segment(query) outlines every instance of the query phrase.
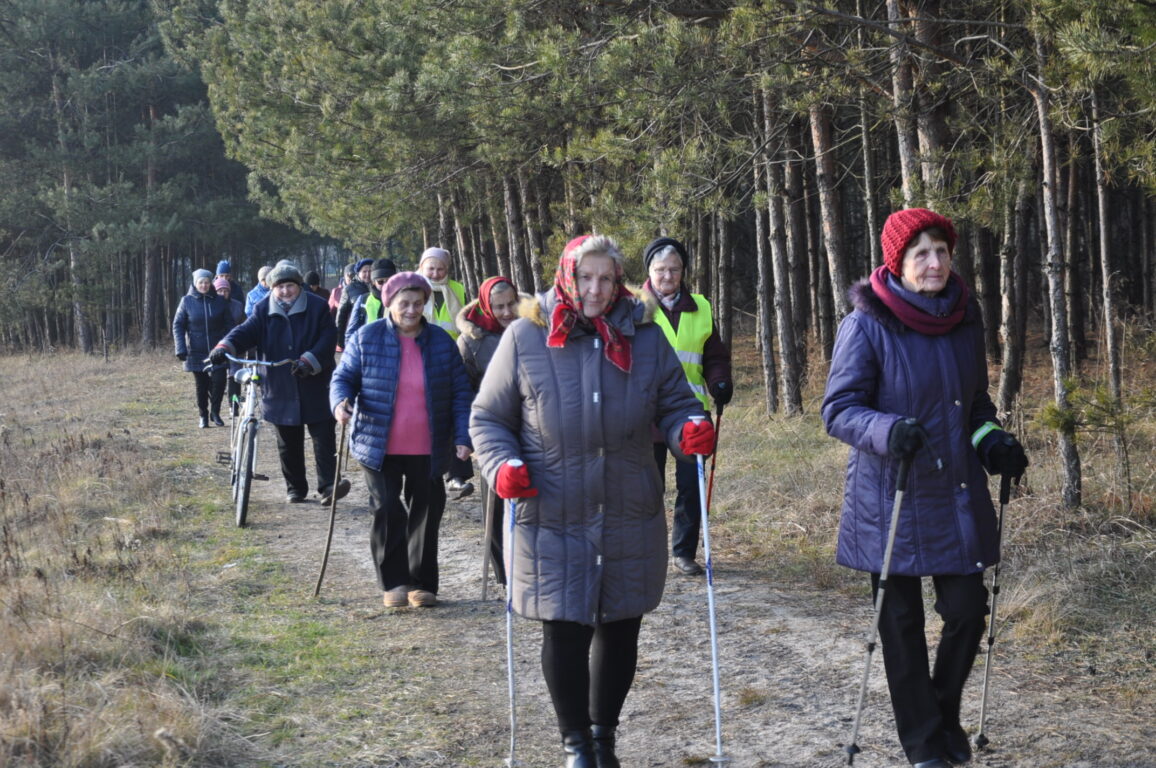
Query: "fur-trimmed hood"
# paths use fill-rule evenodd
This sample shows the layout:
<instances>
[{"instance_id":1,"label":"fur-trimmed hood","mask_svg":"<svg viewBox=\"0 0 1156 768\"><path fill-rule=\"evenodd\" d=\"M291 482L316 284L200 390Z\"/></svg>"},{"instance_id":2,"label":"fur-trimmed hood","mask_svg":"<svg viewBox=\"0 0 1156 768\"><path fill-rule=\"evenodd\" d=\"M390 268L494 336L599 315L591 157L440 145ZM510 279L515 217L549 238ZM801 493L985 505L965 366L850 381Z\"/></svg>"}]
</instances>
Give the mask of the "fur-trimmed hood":
<instances>
[{"instance_id":1,"label":"fur-trimmed hood","mask_svg":"<svg viewBox=\"0 0 1156 768\"><path fill-rule=\"evenodd\" d=\"M620 300L610 311L607 320L625 335L633 335L634 327L653 323L655 314L658 310L658 303L652 293L635 286L626 285L631 294L630 298ZM533 296L524 296L519 305L519 316L541 327L546 327L557 300L552 289Z\"/></svg>"},{"instance_id":2,"label":"fur-trimmed hood","mask_svg":"<svg viewBox=\"0 0 1156 768\"><path fill-rule=\"evenodd\" d=\"M455 323L460 335L476 341L482 339L488 332L467 318L470 312L479 305L479 299L475 299L463 307L456 316ZM533 301L534 296L519 291L519 310L524 302Z\"/></svg>"},{"instance_id":3,"label":"fur-trimmed hood","mask_svg":"<svg viewBox=\"0 0 1156 768\"><path fill-rule=\"evenodd\" d=\"M911 331L877 295L871 285L868 277L854 283L848 290L848 296L853 308L859 311L878 322L890 331L897 333ZM959 322L961 326L974 323L981 317L980 310L975 294L971 292L963 319Z\"/></svg>"}]
</instances>

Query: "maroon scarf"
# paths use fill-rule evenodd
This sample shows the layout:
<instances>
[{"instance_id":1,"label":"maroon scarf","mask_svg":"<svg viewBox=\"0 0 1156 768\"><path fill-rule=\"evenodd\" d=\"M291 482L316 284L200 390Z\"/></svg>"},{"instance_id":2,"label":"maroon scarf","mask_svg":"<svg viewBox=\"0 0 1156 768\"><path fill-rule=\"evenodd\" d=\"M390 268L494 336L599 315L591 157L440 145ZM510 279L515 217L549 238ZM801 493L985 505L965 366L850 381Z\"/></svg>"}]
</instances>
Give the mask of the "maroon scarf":
<instances>
[{"instance_id":1,"label":"maroon scarf","mask_svg":"<svg viewBox=\"0 0 1156 768\"><path fill-rule=\"evenodd\" d=\"M500 335L505 329L493 314L491 303L491 293L496 286L503 284L514 287L510 279L500 276L495 276L484 281L479 290L478 302L467 310L465 318L486 331Z\"/></svg>"},{"instance_id":2,"label":"maroon scarf","mask_svg":"<svg viewBox=\"0 0 1156 768\"><path fill-rule=\"evenodd\" d=\"M905 326L917 332L927 335L943 335L952 331L963 320L969 297L969 290L959 275L954 271L950 273L949 280L957 281L960 288L959 298L950 313L943 317L937 317L916 307L894 293L887 284L888 269L884 266L880 266L870 275L870 283L874 292Z\"/></svg>"},{"instance_id":3,"label":"maroon scarf","mask_svg":"<svg viewBox=\"0 0 1156 768\"><path fill-rule=\"evenodd\" d=\"M622 268L616 263L617 293L612 301L608 303L602 315L592 318L585 318L581 310L581 295L577 285L576 271L578 264L577 249L590 236L581 236L570 241L565 248L557 269L554 292L557 301L551 315L547 341L547 347L562 348L570 333L578 322L591 323L602 340L606 359L622 371L629 373L632 367L631 341L606 320L605 316L616 304L618 300L632 297L631 292L624 286Z\"/></svg>"}]
</instances>

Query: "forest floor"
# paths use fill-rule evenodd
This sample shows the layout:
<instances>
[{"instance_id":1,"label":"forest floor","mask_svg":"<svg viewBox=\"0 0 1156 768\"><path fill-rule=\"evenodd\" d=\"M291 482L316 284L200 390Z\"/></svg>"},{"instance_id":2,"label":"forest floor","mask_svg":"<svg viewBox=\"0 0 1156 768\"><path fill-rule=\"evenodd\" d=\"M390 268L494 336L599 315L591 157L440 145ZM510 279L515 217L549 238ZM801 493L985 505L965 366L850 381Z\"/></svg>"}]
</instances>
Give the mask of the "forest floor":
<instances>
[{"instance_id":1,"label":"forest floor","mask_svg":"<svg viewBox=\"0 0 1156 768\"><path fill-rule=\"evenodd\" d=\"M352 472L353 491L338 506L331 556L319 599L313 596L330 516L319 503L287 505L271 428L262 430L259 468L272 479L257 483L246 529L234 527L226 468L214 460L227 446L226 429L196 429L192 381L168 355L99 358L21 359L1 367L0 456L0 506L14 526L53 525L23 531L4 523L4 540L18 558L4 561L0 611L15 618L0 633L0 762L15 766L100 765L314 768L413 768L502 765L511 751L504 592L492 582L482 601L482 514L478 494L448 505L440 535L441 604L431 609L384 609L370 563L365 483ZM735 768L826 768L844 764L872 617L865 583L830 565L832 502L841 493L844 450L823 436L814 416L768 422L755 405L728 408L715 487L714 574L719 636L723 752ZM972 763L985 768L1156 768L1156 643L1150 607L1135 606L1132 625L1056 637L1022 606L1057 592L1061 584L1030 576L1036 562L1067 556L1091 567L1066 533L1063 545L1046 551L1017 546L1004 568L1001 613L985 730L991 744ZM705 580L670 572L662 605L643 620L638 674L621 719L619 749L625 767L709 765L716 751ZM561 766L560 738L539 667L540 624L515 617L516 757L522 766ZM855 766L894 768L906 765L895 735L879 652L875 653ZM1091 599L1131 605L1148 590L1112 548L1090 565L1122 572ZM975 736L984 668L982 654L964 695L963 726ZM751 484L770 473L749 441L773 439L777 486L769 491ZM1038 496L1013 499L1008 515L1017 527L1043 513ZM786 533L810 525L813 539L794 546ZM933 646L940 625L930 610L928 635ZM1047 608L1053 626L1071 626L1058 611ZM823 491L821 503L803 497L807 488ZM791 451L825 451L817 461Z\"/></svg>"},{"instance_id":2,"label":"forest floor","mask_svg":"<svg viewBox=\"0 0 1156 768\"><path fill-rule=\"evenodd\" d=\"M244 536L299 584L301 606L332 631L364 638L381 668L339 683L341 700L361 702L357 711L321 709L308 701L329 699L337 692L320 683L296 704L299 731L270 758L278 765L414 766L501 765L509 750L504 591L490 580L487 601L481 601L482 517L478 495L448 503L441 535L439 605L431 609L384 609L375 583L368 545L369 516L364 483L355 472L351 496L339 503L328 569L319 602L311 599L328 525L328 510L317 504L286 505L270 437L261 454L270 482L259 485ZM866 651L863 644L872 618L868 602L823 590L783 586L765 565L741 560L725 550L715 553L714 574L722 698L723 752L735 768L797 768L843 765ZM991 743L972 763L993 768L1154 768L1156 700L1150 689L1129 702L1103 699L1096 689L1096 672L1061 654L1040 654L1000 638L996 642L985 731ZM638 674L620 723L619 753L625 766L707 766L716 752L705 580L670 571L662 605L643 621ZM514 618L517 735L516 756L526 767L561 764L558 733L539 667L540 628L536 622ZM875 654L855 765L882 768L906 765L894 731L879 652ZM984 661L981 654L966 693L963 722L973 737L977 726ZM225 431L203 430L192 435L209 455ZM931 647L940 625L929 619ZM335 750L345 757L329 763Z\"/></svg>"}]
</instances>

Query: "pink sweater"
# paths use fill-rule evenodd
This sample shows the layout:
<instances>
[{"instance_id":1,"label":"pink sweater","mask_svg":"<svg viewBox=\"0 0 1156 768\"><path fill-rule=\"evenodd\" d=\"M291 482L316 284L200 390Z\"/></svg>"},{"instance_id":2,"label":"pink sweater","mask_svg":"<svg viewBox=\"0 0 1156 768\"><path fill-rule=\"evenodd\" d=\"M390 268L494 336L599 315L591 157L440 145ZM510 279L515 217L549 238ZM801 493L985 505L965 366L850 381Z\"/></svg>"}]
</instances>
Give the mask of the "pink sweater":
<instances>
[{"instance_id":1,"label":"pink sweater","mask_svg":"<svg viewBox=\"0 0 1156 768\"><path fill-rule=\"evenodd\" d=\"M392 455L429 455L431 451L430 423L425 393L425 376L421 351L414 339L399 335L401 346L401 361L399 378L393 406L392 419L385 453Z\"/></svg>"}]
</instances>

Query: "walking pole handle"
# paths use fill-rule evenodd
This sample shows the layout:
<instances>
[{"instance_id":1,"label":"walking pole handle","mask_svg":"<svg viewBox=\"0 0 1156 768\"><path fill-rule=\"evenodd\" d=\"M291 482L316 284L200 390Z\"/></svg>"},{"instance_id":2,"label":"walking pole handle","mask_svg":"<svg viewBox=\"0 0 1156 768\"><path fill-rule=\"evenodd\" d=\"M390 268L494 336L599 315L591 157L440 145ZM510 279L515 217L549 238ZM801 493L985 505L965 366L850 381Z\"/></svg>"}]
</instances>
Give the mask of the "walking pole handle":
<instances>
[{"instance_id":1,"label":"walking pole handle","mask_svg":"<svg viewBox=\"0 0 1156 768\"><path fill-rule=\"evenodd\" d=\"M999 495L1000 506L1009 504L1010 497L1011 481L1012 480L1011 476L1007 474L1001 475L1001 479Z\"/></svg>"}]
</instances>

